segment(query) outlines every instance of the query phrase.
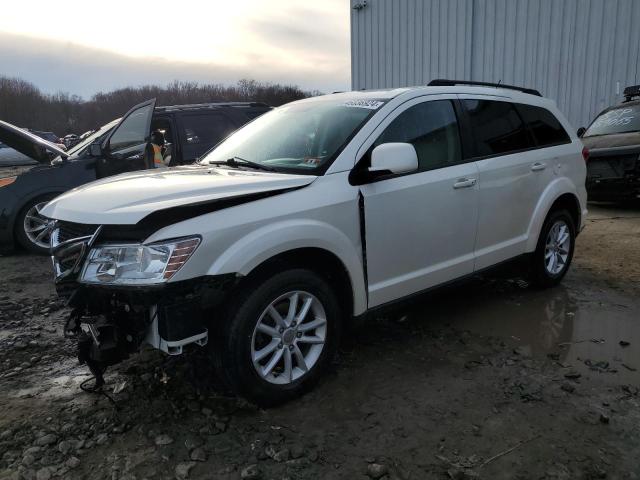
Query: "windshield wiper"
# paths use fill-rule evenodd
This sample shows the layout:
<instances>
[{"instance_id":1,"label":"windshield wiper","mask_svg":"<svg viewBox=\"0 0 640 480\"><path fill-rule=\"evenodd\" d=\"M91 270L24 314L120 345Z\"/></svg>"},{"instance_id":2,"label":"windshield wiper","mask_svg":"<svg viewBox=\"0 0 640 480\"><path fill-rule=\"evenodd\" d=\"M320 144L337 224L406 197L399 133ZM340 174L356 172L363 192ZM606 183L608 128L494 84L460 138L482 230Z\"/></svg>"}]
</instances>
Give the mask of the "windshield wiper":
<instances>
[{"instance_id":1,"label":"windshield wiper","mask_svg":"<svg viewBox=\"0 0 640 480\"><path fill-rule=\"evenodd\" d=\"M247 167L259 170L274 172L277 170L272 167L238 157L233 157L223 161L215 161L209 162L209 165L226 165L234 168L243 167Z\"/></svg>"}]
</instances>

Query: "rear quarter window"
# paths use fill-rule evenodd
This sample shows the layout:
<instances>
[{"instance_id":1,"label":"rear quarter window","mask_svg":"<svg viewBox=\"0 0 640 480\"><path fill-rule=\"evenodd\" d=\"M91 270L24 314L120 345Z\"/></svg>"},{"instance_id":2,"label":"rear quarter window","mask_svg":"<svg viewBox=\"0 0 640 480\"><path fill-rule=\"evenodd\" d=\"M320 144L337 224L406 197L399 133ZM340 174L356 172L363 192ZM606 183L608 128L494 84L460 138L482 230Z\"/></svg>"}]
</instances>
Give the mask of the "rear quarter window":
<instances>
[{"instance_id":1,"label":"rear quarter window","mask_svg":"<svg viewBox=\"0 0 640 480\"><path fill-rule=\"evenodd\" d=\"M515 109L514 105L508 102L485 100L466 99L462 101L469 117L475 140L476 157L482 157L500 155L530 149L535 147L533 140L530 136L521 117Z\"/></svg>"},{"instance_id":2,"label":"rear quarter window","mask_svg":"<svg viewBox=\"0 0 640 480\"><path fill-rule=\"evenodd\" d=\"M530 105L518 104L515 106L525 122L529 127L539 147L545 147L555 145L570 143L571 139L566 131L556 117L548 110L544 108Z\"/></svg>"}]
</instances>

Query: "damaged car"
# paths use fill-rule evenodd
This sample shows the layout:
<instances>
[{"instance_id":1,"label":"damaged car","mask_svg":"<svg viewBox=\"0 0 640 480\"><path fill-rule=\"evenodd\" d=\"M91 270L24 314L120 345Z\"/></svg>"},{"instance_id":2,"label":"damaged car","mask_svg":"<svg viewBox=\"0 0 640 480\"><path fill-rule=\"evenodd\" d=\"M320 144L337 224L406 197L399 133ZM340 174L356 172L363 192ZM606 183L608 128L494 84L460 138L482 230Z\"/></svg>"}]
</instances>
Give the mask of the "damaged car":
<instances>
[{"instance_id":1,"label":"damaged car","mask_svg":"<svg viewBox=\"0 0 640 480\"><path fill-rule=\"evenodd\" d=\"M585 165L581 143L553 102L531 90L505 86L479 86L445 82L440 86L340 93L297 101L272 110L230 135L194 165L125 174L83 185L52 200L41 211L52 223L51 241L56 287L73 309L64 331L78 338L78 358L90 368L100 386L106 368L125 359L147 344L170 355L182 354L186 348L207 348L220 377L235 391L260 405L274 405L299 395L313 386L328 366L346 326L361 327L368 315L431 289L511 261L519 261L531 282L544 288L558 284L569 269L576 238L586 219Z\"/></svg>"},{"instance_id":2,"label":"damaged car","mask_svg":"<svg viewBox=\"0 0 640 480\"><path fill-rule=\"evenodd\" d=\"M613 201L625 201L636 200L640 198L640 85L624 88L625 101L618 105L607 108L597 116L588 128L581 128L578 132L589 151L589 159L587 167L587 178L586 187L590 200Z\"/></svg>"}]
</instances>

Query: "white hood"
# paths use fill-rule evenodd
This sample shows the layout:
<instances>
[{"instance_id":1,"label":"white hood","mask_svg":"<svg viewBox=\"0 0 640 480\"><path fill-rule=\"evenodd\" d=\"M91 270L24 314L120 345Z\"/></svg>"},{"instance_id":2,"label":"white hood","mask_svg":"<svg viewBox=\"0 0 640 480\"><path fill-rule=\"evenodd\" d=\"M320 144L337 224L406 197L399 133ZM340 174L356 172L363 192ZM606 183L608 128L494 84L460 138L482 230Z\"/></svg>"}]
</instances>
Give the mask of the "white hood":
<instances>
[{"instance_id":1,"label":"white hood","mask_svg":"<svg viewBox=\"0 0 640 480\"><path fill-rule=\"evenodd\" d=\"M90 183L74 189L52 200L41 212L46 217L71 222L87 224L135 224L150 213L167 208L192 204L236 196L304 186L309 184L317 177L304 175L296 175L199 166L181 167L134 172L111 177Z\"/></svg>"}]
</instances>

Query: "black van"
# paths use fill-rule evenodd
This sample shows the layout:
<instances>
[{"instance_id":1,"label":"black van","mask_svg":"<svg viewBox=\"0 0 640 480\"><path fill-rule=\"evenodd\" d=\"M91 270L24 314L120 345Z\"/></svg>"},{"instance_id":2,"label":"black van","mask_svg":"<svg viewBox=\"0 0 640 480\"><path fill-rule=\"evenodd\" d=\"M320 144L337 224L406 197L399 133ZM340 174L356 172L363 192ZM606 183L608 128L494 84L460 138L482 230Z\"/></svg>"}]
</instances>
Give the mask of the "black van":
<instances>
[{"instance_id":1,"label":"black van","mask_svg":"<svg viewBox=\"0 0 640 480\"><path fill-rule=\"evenodd\" d=\"M166 144L164 157L169 166L191 163L230 133L254 118L270 110L267 104L248 102L226 103L213 103L156 107L154 99L135 106L121 118L105 125L67 152L61 150L31 133L0 120L0 141L38 162L36 166L0 169L0 250L9 250L17 243L34 253L47 253L49 248L49 234L47 220L39 214L40 209L51 199L70 189L94 180L125 172L153 168L148 146L151 132L159 130L164 133Z\"/></svg>"}]
</instances>

